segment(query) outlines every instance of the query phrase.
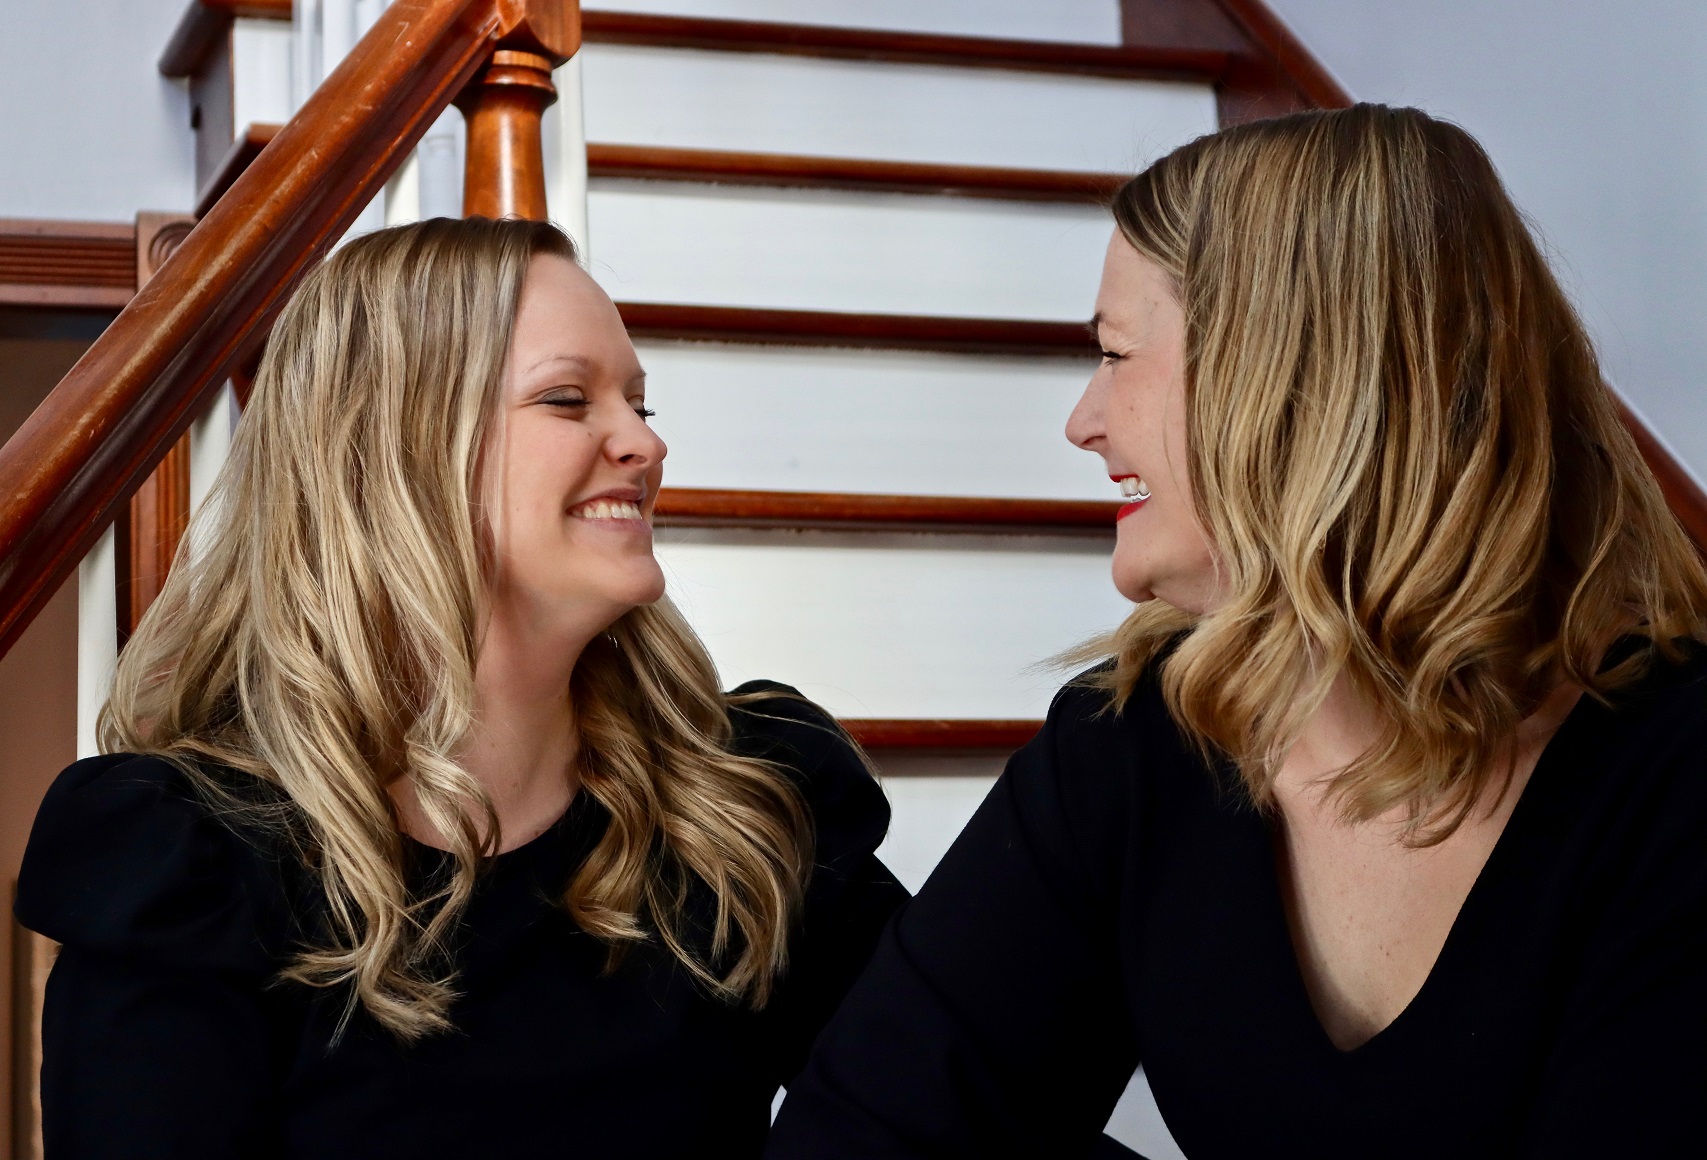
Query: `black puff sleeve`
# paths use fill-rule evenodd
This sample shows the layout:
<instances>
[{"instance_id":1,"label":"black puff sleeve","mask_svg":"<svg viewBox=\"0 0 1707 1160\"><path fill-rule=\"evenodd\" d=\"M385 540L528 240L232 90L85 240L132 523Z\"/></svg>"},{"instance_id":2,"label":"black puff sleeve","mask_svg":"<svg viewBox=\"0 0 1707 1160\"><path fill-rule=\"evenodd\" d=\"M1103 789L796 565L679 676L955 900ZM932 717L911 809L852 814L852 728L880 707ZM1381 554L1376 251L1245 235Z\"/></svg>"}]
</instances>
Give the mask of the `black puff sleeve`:
<instances>
[{"instance_id":1,"label":"black puff sleeve","mask_svg":"<svg viewBox=\"0 0 1707 1160\"><path fill-rule=\"evenodd\" d=\"M42 1105L45 1150L52 1160L104 1157L262 1157L276 1079L267 988L290 943L278 867L197 800L184 772L157 758L111 755L78 762L56 779L38 813L20 874L16 912L20 923L64 945L48 982L43 1028Z\"/></svg>"},{"instance_id":2,"label":"black puff sleeve","mask_svg":"<svg viewBox=\"0 0 1707 1160\"><path fill-rule=\"evenodd\" d=\"M888 919L909 895L874 853L889 829L890 805L865 762L836 722L822 709L786 685L753 680L732 692L744 702L731 709L736 751L775 762L792 776L808 807L814 827L814 867L807 891L801 925L791 943L789 968L776 997L766 1009L765 1022L776 1039L773 1049L779 1068L777 1080L785 1084L803 1064L814 1039L866 964Z\"/></svg>"}]
</instances>

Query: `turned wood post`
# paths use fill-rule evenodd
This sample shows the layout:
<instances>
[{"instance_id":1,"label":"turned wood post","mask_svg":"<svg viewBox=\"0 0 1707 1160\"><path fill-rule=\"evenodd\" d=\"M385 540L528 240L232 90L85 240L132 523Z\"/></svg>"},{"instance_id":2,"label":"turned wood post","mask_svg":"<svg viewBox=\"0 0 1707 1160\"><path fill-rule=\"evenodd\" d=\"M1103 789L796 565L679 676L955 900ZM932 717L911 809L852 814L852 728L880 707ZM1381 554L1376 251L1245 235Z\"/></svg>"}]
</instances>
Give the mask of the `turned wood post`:
<instances>
[{"instance_id":1,"label":"turned wood post","mask_svg":"<svg viewBox=\"0 0 1707 1160\"><path fill-rule=\"evenodd\" d=\"M548 217L541 129L543 111L558 98L552 79L553 60L534 52L500 49L457 99L467 125L463 215L544 220Z\"/></svg>"}]
</instances>

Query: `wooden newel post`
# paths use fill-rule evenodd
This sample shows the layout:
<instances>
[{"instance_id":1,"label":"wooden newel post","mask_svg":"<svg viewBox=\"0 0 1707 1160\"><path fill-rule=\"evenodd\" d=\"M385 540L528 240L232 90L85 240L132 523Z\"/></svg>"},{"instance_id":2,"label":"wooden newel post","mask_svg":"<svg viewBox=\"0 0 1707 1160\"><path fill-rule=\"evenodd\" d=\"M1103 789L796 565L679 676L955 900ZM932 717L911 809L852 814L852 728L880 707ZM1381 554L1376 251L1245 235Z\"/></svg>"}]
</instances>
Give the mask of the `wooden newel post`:
<instances>
[{"instance_id":1,"label":"wooden newel post","mask_svg":"<svg viewBox=\"0 0 1707 1160\"><path fill-rule=\"evenodd\" d=\"M533 52L498 49L489 65L478 74L457 100L467 123L464 216L515 217L542 221L548 217L541 131L543 111L557 99L550 58Z\"/></svg>"}]
</instances>

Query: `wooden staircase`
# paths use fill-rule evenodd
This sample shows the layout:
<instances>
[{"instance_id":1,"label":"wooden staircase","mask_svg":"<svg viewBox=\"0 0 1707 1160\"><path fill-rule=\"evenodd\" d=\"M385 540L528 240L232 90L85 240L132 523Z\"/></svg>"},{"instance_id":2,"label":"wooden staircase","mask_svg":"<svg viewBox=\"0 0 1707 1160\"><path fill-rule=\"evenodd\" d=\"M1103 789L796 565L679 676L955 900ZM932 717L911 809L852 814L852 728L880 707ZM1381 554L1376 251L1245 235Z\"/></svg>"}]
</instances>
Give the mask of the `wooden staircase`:
<instances>
[{"instance_id":1,"label":"wooden staircase","mask_svg":"<svg viewBox=\"0 0 1707 1160\"><path fill-rule=\"evenodd\" d=\"M241 397L270 323L297 281L383 191L452 101L479 119L482 87L511 65L544 74L580 51L590 268L612 294L649 370L673 459L658 509L660 555L730 683L758 674L796 683L837 712L893 779L899 828L916 814L951 832L1006 754L1033 735L1054 677L1024 670L1123 614L1106 576L1116 503L1091 462L1066 447L1057 432L1096 354L1086 326L1107 221L1097 204L1141 162L1216 126L1350 99L1258 0L1122 0L1122 43L1092 44L602 10L577 12L572 0L399 0L289 121L245 119L234 89L239 33L292 20L291 0L192 0L159 65L189 83L196 108L198 202L192 215L141 215L131 224L0 221L0 303L120 311L110 327L0 455L0 652L9 647L110 524L120 526L120 637L157 592L190 509L187 430L229 379ZM470 150L465 205L538 214L546 194L537 120L518 129L529 172L497 174ZM1633 416L1642 450L1692 537L1707 546L1707 496ZM1040 131L1001 102L1082 111ZM896 260L910 237L933 262Z\"/></svg>"}]
</instances>

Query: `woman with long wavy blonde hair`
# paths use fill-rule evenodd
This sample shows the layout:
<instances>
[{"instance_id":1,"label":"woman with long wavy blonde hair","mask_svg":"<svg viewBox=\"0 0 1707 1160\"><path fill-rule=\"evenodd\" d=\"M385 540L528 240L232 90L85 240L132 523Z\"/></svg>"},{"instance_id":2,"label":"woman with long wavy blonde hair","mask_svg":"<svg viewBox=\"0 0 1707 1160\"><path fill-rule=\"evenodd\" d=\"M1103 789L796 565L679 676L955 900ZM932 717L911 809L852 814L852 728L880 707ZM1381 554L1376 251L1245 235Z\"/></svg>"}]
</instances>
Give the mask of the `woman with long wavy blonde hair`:
<instances>
[{"instance_id":1,"label":"woman with long wavy blonde hair","mask_svg":"<svg viewBox=\"0 0 1707 1160\"><path fill-rule=\"evenodd\" d=\"M158 599L124 649L101 732L105 754L67 769L42 804L20 878L19 919L64 945L47 987L42 1085L45 1145L52 1160L105 1157L756 1156L776 1090L794 1071L904 892L871 854L887 827L888 809L859 752L827 715L782 686L756 684L724 696L707 653L667 600L650 529L666 449L646 423L644 374L615 310L556 228L532 222L440 219L356 238L307 278L277 322L225 469Z\"/></svg>"},{"instance_id":2,"label":"woman with long wavy blonde hair","mask_svg":"<svg viewBox=\"0 0 1707 1160\"><path fill-rule=\"evenodd\" d=\"M1080 654L1103 662L1069 684L926 886L891 929L783 1105L769 1158L1084 1156L1140 1063L1177 1145L1192 1159L1707 1155L1707 647L1707 574L1625 429L1584 330L1482 150L1464 131L1413 110L1364 105L1231 127L1168 155L1119 190L1095 320L1104 358L1066 426L1070 441L1099 455L1124 495L1112 564L1115 586L1138 606L1114 636Z\"/></svg>"}]
</instances>

